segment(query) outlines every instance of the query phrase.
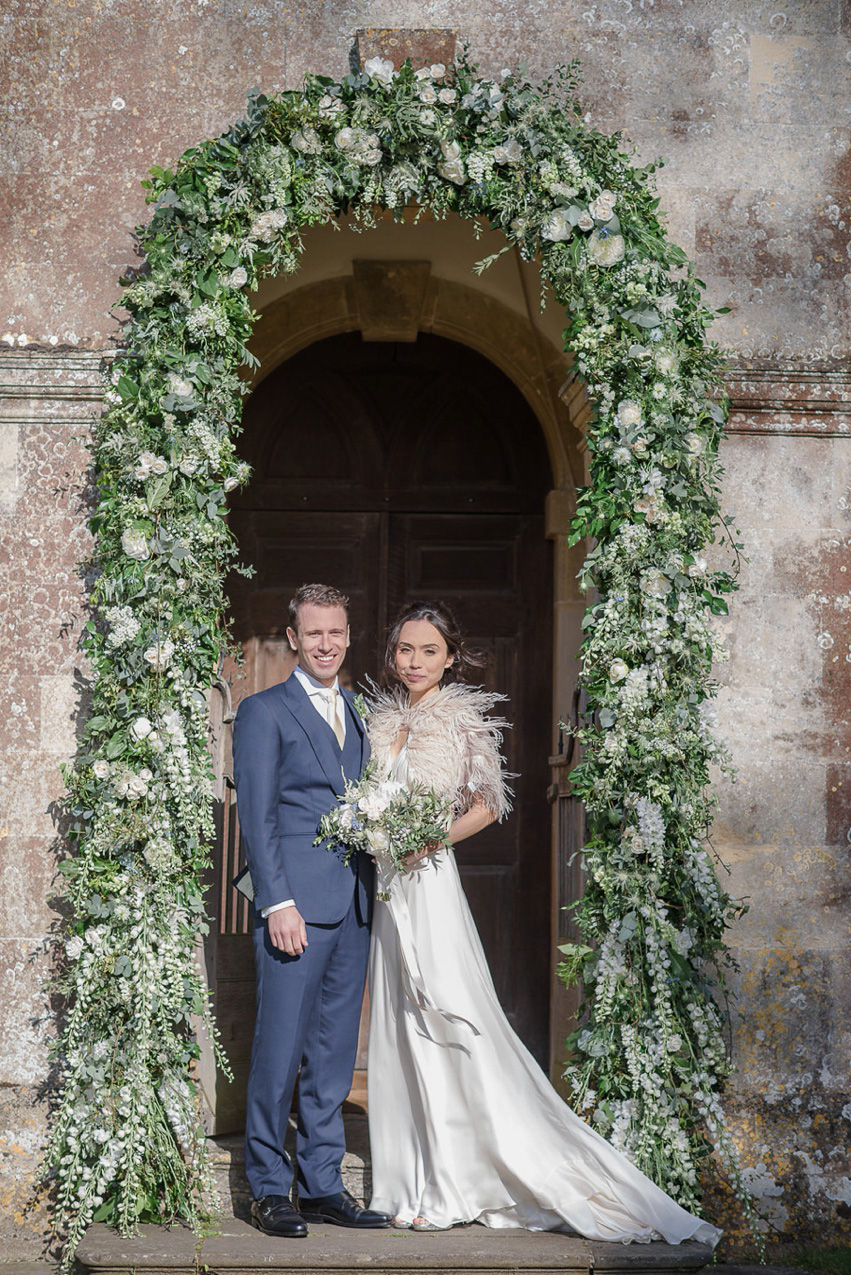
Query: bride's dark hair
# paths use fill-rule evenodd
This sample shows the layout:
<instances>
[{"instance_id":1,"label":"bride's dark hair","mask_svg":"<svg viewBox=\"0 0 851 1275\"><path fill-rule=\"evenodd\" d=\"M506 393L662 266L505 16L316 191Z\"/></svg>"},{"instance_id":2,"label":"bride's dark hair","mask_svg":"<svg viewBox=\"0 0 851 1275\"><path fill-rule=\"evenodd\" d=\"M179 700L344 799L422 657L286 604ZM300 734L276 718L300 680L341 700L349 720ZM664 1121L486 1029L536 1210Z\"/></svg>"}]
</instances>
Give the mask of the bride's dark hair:
<instances>
[{"instance_id":1,"label":"bride's dark hair","mask_svg":"<svg viewBox=\"0 0 851 1275\"><path fill-rule=\"evenodd\" d=\"M426 621L436 628L446 642L448 653L454 657L452 664L446 669L441 680L441 685L453 681L465 681L470 671L485 665L485 654L478 650L469 648L465 641L456 617L450 607L442 601L419 601L404 605L399 613L389 633L385 653L385 672L396 679L395 658L402 628L408 621Z\"/></svg>"}]
</instances>

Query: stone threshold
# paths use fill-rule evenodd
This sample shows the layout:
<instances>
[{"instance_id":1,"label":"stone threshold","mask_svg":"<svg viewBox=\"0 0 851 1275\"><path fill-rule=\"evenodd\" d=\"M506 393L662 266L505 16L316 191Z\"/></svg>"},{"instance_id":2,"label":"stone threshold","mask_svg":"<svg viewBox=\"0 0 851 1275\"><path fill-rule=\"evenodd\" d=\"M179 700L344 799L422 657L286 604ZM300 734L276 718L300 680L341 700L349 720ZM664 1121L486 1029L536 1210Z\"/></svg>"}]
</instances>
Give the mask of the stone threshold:
<instances>
[{"instance_id":1,"label":"stone threshold","mask_svg":"<svg viewBox=\"0 0 851 1275\"><path fill-rule=\"evenodd\" d=\"M577 1275L591 1275L595 1272L627 1272L631 1275L649 1275L656 1272L677 1272L686 1275L700 1271L713 1259L710 1246L694 1243L672 1246L661 1243L627 1245L599 1243L556 1233L529 1232L521 1229L495 1230L479 1225L459 1226L447 1231L420 1234L392 1229L368 1232L315 1224L306 1239L287 1239L265 1236L240 1219L226 1218L215 1235L200 1238L184 1227L141 1226L139 1237L123 1238L104 1225L92 1226L78 1249L77 1260L83 1271L119 1275L137 1272L147 1275L214 1275L218 1272L331 1271L341 1275L367 1270L434 1275L468 1271L486 1275L510 1271L531 1274L557 1271Z\"/></svg>"}]
</instances>

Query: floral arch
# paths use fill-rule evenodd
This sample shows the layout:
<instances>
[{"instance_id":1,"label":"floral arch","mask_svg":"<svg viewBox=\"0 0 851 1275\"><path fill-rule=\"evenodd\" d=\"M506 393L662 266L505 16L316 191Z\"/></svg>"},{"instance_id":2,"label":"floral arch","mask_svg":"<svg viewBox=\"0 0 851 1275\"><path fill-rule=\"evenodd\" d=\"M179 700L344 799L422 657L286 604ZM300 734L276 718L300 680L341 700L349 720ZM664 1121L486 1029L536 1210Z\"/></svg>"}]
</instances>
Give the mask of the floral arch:
<instances>
[{"instance_id":1,"label":"floral arch","mask_svg":"<svg viewBox=\"0 0 851 1275\"><path fill-rule=\"evenodd\" d=\"M669 242L659 219L650 168L635 168L616 137L602 136L583 123L573 67L536 86L520 73L485 80L469 62L399 70L377 57L339 83L311 76L301 91L250 97L247 118L146 182L154 214L139 232L147 266L124 284L125 345L107 376L106 409L92 442L100 498L91 523L96 538L93 618L85 644L94 672L93 711L67 782L77 850L62 865L74 918L66 938L68 1015L56 1049L63 1083L49 1153L70 1255L93 1217L130 1232L140 1220L201 1221L211 1206L207 1153L192 1076L197 1021L215 1033L196 963L196 938L206 925L201 879L212 835L205 699L229 640L223 581L236 556L226 519L228 493L250 477L235 448L254 316L249 295L262 275L298 269L302 228L348 213L369 228L376 209L455 211L504 243L478 269L511 246L540 264L541 286L566 312L565 340L592 403L589 485L579 495L571 543L589 542L581 581L595 592L585 618L582 675L588 706L578 734L584 753L571 778L587 809L586 892L575 913L585 943L565 950L564 977L584 980L586 1017L570 1042L568 1076L578 1109L687 1208L700 1203L699 1171L714 1147L749 1218L751 1205L719 1099L729 1064L717 992L723 989L724 929L737 910L718 883L707 841L712 804L707 788L710 764L725 759L709 728L713 613L725 612L733 575L708 567L704 547L726 529L718 507L719 449L726 413L719 352L705 339L711 316L685 255Z\"/></svg>"}]
</instances>

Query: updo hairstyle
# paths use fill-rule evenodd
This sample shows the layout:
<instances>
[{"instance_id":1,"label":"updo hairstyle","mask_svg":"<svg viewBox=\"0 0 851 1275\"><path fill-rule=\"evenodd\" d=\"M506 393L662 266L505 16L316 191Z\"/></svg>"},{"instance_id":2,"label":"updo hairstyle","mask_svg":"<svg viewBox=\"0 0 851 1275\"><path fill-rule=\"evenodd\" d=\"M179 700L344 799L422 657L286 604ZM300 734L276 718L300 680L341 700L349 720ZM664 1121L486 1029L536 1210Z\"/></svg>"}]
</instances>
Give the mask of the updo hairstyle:
<instances>
[{"instance_id":1,"label":"updo hairstyle","mask_svg":"<svg viewBox=\"0 0 851 1275\"><path fill-rule=\"evenodd\" d=\"M399 613L389 633L385 653L385 674L398 681L395 666L395 656L403 626L410 621L426 621L436 628L446 643L449 655L453 656L453 662L444 672L440 685L456 681L466 681L471 670L482 667L487 660L483 651L468 648L453 610L443 601L419 601L406 604Z\"/></svg>"}]
</instances>

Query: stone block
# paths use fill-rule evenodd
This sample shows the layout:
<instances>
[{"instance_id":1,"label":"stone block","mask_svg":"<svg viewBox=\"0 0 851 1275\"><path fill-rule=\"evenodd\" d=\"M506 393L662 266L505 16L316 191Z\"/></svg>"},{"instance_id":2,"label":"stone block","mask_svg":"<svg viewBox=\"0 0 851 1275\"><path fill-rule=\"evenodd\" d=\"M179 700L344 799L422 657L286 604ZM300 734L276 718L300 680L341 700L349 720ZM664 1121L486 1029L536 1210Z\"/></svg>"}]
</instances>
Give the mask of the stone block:
<instances>
[{"instance_id":1,"label":"stone block","mask_svg":"<svg viewBox=\"0 0 851 1275\"><path fill-rule=\"evenodd\" d=\"M0 753L0 790L3 794L3 825L8 831L19 835L52 838L56 831L57 806L64 792L64 781L56 753L28 752Z\"/></svg>"},{"instance_id":2,"label":"stone block","mask_svg":"<svg viewBox=\"0 0 851 1275\"><path fill-rule=\"evenodd\" d=\"M33 675L25 675L12 667L7 674L5 687L7 710L0 721L0 752L21 750L32 751L39 747L41 724L41 678Z\"/></svg>"},{"instance_id":3,"label":"stone block","mask_svg":"<svg viewBox=\"0 0 851 1275\"><path fill-rule=\"evenodd\" d=\"M40 680L40 749L46 754L56 754L60 760L69 760L76 754L80 734L88 711L88 700L78 680L70 674L44 675Z\"/></svg>"},{"instance_id":4,"label":"stone block","mask_svg":"<svg viewBox=\"0 0 851 1275\"><path fill-rule=\"evenodd\" d=\"M48 1193L39 1189L37 1180L47 1139L47 1100L35 1086L1 1085L0 1091L0 1229L2 1240L2 1264L5 1275L12 1275L26 1261L33 1262L40 1258L51 1265L21 1271L21 1275L49 1275L57 1260L55 1240L52 1235L53 1215Z\"/></svg>"},{"instance_id":5,"label":"stone block","mask_svg":"<svg viewBox=\"0 0 851 1275\"><path fill-rule=\"evenodd\" d=\"M398 68L409 58L415 69L439 63L449 66L455 61L457 32L451 29L400 29L371 27L357 31L356 42L357 54L361 68L370 59L377 56L391 61Z\"/></svg>"},{"instance_id":6,"label":"stone block","mask_svg":"<svg viewBox=\"0 0 851 1275\"><path fill-rule=\"evenodd\" d=\"M57 857L55 844L46 838L32 837L7 832L0 828L0 938L24 942L41 942L43 937L49 935L58 918L57 906L51 901L56 891L61 889L61 879L57 880Z\"/></svg>"},{"instance_id":7,"label":"stone block","mask_svg":"<svg viewBox=\"0 0 851 1275\"><path fill-rule=\"evenodd\" d=\"M824 799L825 768L822 763L805 759L779 760L763 755L755 758L746 753L738 755L734 749L733 760L739 767L737 782L719 787L719 822L735 829L737 836L746 842L758 844L762 842L802 845L823 845L825 841L825 822Z\"/></svg>"},{"instance_id":8,"label":"stone block","mask_svg":"<svg viewBox=\"0 0 851 1275\"><path fill-rule=\"evenodd\" d=\"M18 466L18 426L12 423L2 422L0 426L0 514L10 513L14 511L19 491Z\"/></svg>"},{"instance_id":9,"label":"stone block","mask_svg":"<svg viewBox=\"0 0 851 1275\"><path fill-rule=\"evenodd\" d=\"M48 1052L53 1026L43 985L50 972L50 963L44 952L46 945L42 939L0 939L0 1087L12 1085L38 1085L48 1076Z\"/></svg>"}]
</instances>

